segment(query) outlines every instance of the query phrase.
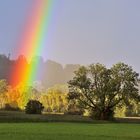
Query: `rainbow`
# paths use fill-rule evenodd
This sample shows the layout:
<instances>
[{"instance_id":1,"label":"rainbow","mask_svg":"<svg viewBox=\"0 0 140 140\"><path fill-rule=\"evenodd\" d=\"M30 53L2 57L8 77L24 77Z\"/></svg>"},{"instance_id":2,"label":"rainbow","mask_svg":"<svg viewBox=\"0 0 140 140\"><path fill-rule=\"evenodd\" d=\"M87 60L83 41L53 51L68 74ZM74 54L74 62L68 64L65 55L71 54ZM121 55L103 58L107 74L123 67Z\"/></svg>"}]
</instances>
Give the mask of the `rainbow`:
<instances>
[{"instance_id":1,"label":"rainbow","mask_svg":"<svg viewBox=\"0 0 140 140\"><path fill-rule=\"evenodd\" d=\"M25 55L28 60L32 60L30 59L34 57L32 56L40 56L46 44L46 41L49 35L48 34L51 22L54 0L34 0L34 2L27 19L27 21L24 27L23 32L21 36L20 42L18 43L17 50L17 54L21 54ZM11 84L15 86L20 83L22 83L30 85L32 84L36 76L39 62L39 60L38 60L34 63L32 63L29 65L18 62L12 71L11 78ZM45 50L46 52L47 54L47 50Z\"/></svg>"}]
</instances>

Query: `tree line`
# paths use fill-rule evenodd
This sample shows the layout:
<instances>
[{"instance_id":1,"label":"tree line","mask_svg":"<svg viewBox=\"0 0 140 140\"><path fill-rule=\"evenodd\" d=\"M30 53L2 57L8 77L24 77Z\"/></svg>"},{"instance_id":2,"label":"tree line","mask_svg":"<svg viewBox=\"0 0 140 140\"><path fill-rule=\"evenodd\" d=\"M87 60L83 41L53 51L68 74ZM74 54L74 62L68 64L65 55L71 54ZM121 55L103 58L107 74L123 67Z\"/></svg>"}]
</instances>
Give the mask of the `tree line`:
<instances>
[{"instance_id":1,"label":"tree line","mask_svg":"<svg viewBox=\"0 0 140 140\"><path fill-rule=\"evenodd\" d=\"M69 80L67 84L63 85L56 85L52 87L48 88L39 88L40 85L32 86L29 87L21 84L14 88L11 87L6 80L0 80L0 105L1 109L14 109L25 110L26 105L29 104L29 101L39 101L43 106L45 112L61 113L79 115L87 115L94 119L101 119L106 120L114 118L115 115L118 115L123 112L125 116L126 115L136 116L140 115L140 96L138 88L139 86L139 74L134 71L132 67L126 64L122 63L118 63L114 65L110 68L106 68L106 66L98 63L96 64L92 64L89 66L82 66L77 70L75 71L74 76L71 80Z\"/></svg>"}]
</instances>

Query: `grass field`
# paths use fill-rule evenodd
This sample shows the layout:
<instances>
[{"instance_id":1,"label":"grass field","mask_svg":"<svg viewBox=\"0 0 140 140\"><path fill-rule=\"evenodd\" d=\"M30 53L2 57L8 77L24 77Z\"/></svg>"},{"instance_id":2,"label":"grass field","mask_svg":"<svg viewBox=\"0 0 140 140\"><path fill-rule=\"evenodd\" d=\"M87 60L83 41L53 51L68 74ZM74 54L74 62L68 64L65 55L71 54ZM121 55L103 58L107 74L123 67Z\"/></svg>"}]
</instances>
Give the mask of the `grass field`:
<instances>
[{"instance_id":1,"label":"grass field","mask_svg":"<svg viewBox=\"0 0 140 140\"><path fill-rule=\"evenodd\" d=\"M118 119L115 121L96 121L84 116L79 116L55 114L33 115L28 115L23 112L11 111L0 111L0 140L140 140L140 119L138 118L124 118Z\"/></svg>"},{"instance_id":2,"label":"grass field","mask_svg":"<svg viewBox=\"0 0 140 140\"><path fill-rule=\"evenodd\" d=\"M1 123L0 126L0 140L140 140L140 125L138 124L119 124L115 123L105 124L96 124L76 123L8 123Z\"/></svg>"},{"instance_id":3,"label":"grass field","mask_svg":"<svg viewBox=\"0 0 140 140\"><path fill-rule=\"evenodd\" d=\"M4 111L0 110L0 123L11 122L13 123L14 122L77 122L81 123L79 122L86 123L111 123L113 122L112 121L99 121L93 120L90 118L85 116L71 115L54 114L49 114L37 115L33 115L25 114L25 112L17 111ZM117 119L113 121L114 122L119 123L135 123L140 124L140 117L132 117L134 118L130 117L132 118L115 118Z\"/></svg>"},{"instance_id":4,"label":"grass field","mask_svg":"<svg viewBox=\"0 0 140 140\"><path fill-rule=\"evenodd\" d=\"M75 115L70 115L54 114L49 114L37 115L25 114L25 112L17 111L0 111L0 121L1 123L6 122L13 122L11 123L16 122L80 122L91 123L94 121L88 117L81 116Z\"/></svg>"}]
</instances>

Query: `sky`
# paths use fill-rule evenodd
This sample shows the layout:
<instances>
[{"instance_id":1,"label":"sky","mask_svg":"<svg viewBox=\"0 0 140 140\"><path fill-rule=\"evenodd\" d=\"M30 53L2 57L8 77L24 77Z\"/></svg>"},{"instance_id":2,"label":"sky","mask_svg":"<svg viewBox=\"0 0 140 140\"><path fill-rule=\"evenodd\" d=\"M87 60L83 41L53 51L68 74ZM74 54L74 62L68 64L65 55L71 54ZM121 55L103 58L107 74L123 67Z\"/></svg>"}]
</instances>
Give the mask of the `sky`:
<instances>
[{"instance_id":1,"label":"sky","mask_svg":"<svg viewBox=\"0 0 140 140\"><path fill-rule=\"evenodd\" d=\"M45 60L50 59L58 62L62 64L81 64L102 63L110 67L111 65L121 61L128 64L133 67L136 71L140 73L140 62L139 64L140 54L139 56L140 49L140 0L54 0L54 9L52 15L52 20L50 28L51 33L48 33L49 38L43 51L41 55ZM27 17L31 11L31 8L35 0L0 0L0 54L6 54L10 53L12 58L16 58L19 54L16 55L17 43L21 35L23 29L26 22Z\"/></svg>"}]
</instances>

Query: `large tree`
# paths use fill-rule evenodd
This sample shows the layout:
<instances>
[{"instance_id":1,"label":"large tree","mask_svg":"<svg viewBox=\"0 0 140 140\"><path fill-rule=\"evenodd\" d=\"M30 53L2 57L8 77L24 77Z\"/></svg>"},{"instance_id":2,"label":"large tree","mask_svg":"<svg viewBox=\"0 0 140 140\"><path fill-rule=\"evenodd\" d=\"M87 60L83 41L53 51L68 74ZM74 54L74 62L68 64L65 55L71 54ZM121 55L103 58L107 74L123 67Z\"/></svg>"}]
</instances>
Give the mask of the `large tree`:
<instances>
[{"instance_id":1,"label":"large tree","mask_svg":"<svg viewBox=\"0 0 140 140\"><path fill-rule=\"evenodd\" d=\"M124 104L128 105L130 100L132 99L138 101L139 101L140 98L138 92L138 85L139 77L138 79L139 74L134 71L131 67L123 63L120 63L113 65L113 67L109 69L104 66L104 65L100 64L96 63L98 64L93 64L87 67L83 66L79 68L79 70L75 72L75 77L71 80L68 82L69 86L69 91L68 98L71 102L72 100L82 107L83 108L88 110L91 114L92 117L96 119L109 119L113 117L114 111L116 107L121 107L123 103Z\"/></svg>"}]
</instances>

